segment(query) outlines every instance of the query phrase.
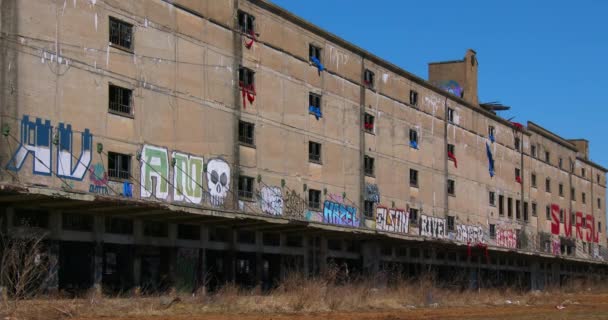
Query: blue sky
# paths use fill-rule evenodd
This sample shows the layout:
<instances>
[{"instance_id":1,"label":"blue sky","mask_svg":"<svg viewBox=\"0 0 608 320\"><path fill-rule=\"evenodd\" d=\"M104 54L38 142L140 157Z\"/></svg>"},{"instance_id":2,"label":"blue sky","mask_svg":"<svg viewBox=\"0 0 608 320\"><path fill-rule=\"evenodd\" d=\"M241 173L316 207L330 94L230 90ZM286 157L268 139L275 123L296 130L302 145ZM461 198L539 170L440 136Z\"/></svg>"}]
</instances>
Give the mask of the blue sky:
<instances>
[{"instance_id":1,"label":"blue sky","mask_svg":"<svg viewBox=\"0 0 608 320\"><path fill-rule=\"evenodd\" d=\"M608 1L543 1L516 0L508 1L484 1L328 0L272 0L277 5L427 80L427 62L462 59L468 47L476 50L479 63L479 97L482 102L499 101L513 109L499 114L504 117L523 123L530 120L566 138L585 138L590 141L591 159L608 168L608 97L604 95L608 90Z\"/></svg>"}]
</instances>

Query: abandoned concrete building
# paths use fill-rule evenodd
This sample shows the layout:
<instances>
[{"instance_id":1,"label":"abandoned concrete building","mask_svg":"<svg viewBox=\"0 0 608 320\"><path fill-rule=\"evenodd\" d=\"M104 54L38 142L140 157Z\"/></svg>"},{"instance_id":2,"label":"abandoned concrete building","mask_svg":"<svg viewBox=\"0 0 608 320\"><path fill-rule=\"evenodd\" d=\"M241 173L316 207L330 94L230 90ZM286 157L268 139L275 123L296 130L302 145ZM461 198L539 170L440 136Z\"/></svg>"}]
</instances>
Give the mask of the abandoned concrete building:
<instances>
[{"instance_id":1,"label":"abandoned concrete building","mask_svg":"<svg viewBox=\"0 0 608 320\"><path fill-rule=\"evenodd\" d=\"M459 273L465 286L513 285L539 289L571 279L608 276L606 244L606 169L589 159L589 141L565 139L534 123L514 123L499 116L502 105L477 101L477 53L469 49L462 60L430 63L428 80L422 79L264 0L72 0L1 0L0 205L3 233L35 229L46 234L47 255L56 261L57 274L49 284L49 289L76 290L99 286L112 292L137 288L146 290L214 288L230 280L242 285L270 287L289 272L298 271L314 276L335 265L354 273L376 273L391 269L411 277L432 271L439 280L453 280Z\"/></svg>"}]
</instances>

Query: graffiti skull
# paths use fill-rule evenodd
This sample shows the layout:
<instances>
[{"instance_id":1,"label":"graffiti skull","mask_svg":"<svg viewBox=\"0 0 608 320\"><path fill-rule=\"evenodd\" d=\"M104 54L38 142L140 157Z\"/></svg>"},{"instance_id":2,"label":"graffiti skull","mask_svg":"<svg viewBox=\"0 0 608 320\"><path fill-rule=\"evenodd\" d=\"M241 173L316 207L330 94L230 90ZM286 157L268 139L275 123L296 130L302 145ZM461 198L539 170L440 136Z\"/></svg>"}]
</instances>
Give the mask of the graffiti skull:
<instances>
[{"instance_id":1,"label":"graffiti skull","mask_svg":"<svg viewBox=\"0 0 608 320\"><path fill-rule=\"evenodd\" d=\"M230 186L230 168L228 164L222 159L213 159L208 162L207 167L207 181L209 193L213 200L213 202L219 202L219 204L223 203L223 200L226 196L229 190Z\"/></svg>"}]
</instances>

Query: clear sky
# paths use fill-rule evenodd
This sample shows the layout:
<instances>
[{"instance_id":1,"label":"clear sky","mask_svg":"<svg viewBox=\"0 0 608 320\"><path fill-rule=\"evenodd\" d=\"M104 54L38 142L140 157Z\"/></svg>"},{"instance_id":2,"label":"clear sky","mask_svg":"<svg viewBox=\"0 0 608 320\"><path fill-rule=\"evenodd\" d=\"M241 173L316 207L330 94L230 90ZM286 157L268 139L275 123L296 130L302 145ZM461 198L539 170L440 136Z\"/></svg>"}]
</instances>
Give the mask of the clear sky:
<instances>
[{"instance_id":1,"label":"clear sky","mask_svg":"<svg viewBox=\"0 0 608 320\"><path fill-rule=\"evenodd\" d=\"M608 1L592 0L567 1L563 0L455 1L436 0L428 1L390 0L272 0L277 5L423 78L428 80L427 63L431 62L462 59L468 47L476 50L479 63L479 97L481 102L498 101L512 107L511 111L501 112L501 116L523 123L530 120L565 138L587 138L590 142L590 159L608 168L608 33Z\"/></svg>"}]
</instances>

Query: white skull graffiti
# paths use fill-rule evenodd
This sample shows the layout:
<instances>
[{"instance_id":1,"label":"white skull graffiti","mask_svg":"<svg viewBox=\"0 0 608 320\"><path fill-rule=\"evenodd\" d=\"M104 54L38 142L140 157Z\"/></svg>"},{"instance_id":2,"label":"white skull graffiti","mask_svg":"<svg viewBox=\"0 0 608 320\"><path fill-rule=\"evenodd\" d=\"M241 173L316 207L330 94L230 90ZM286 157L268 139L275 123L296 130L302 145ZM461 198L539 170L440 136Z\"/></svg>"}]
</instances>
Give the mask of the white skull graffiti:
<instances>
[{"instance_id":1,"label":"white skull graffiti","mask_svg":"<svg viewBox=\"0 0 608 320\"><path fill-rule=\"evenodd\" d=\"M207 167L207 181L209 193L214 204L219 205L223 203L223 200L226 196L229 190L230 186L230 167L224 160L220 159L213 159L208 162Z\"/></svg>"}]
</instances>

